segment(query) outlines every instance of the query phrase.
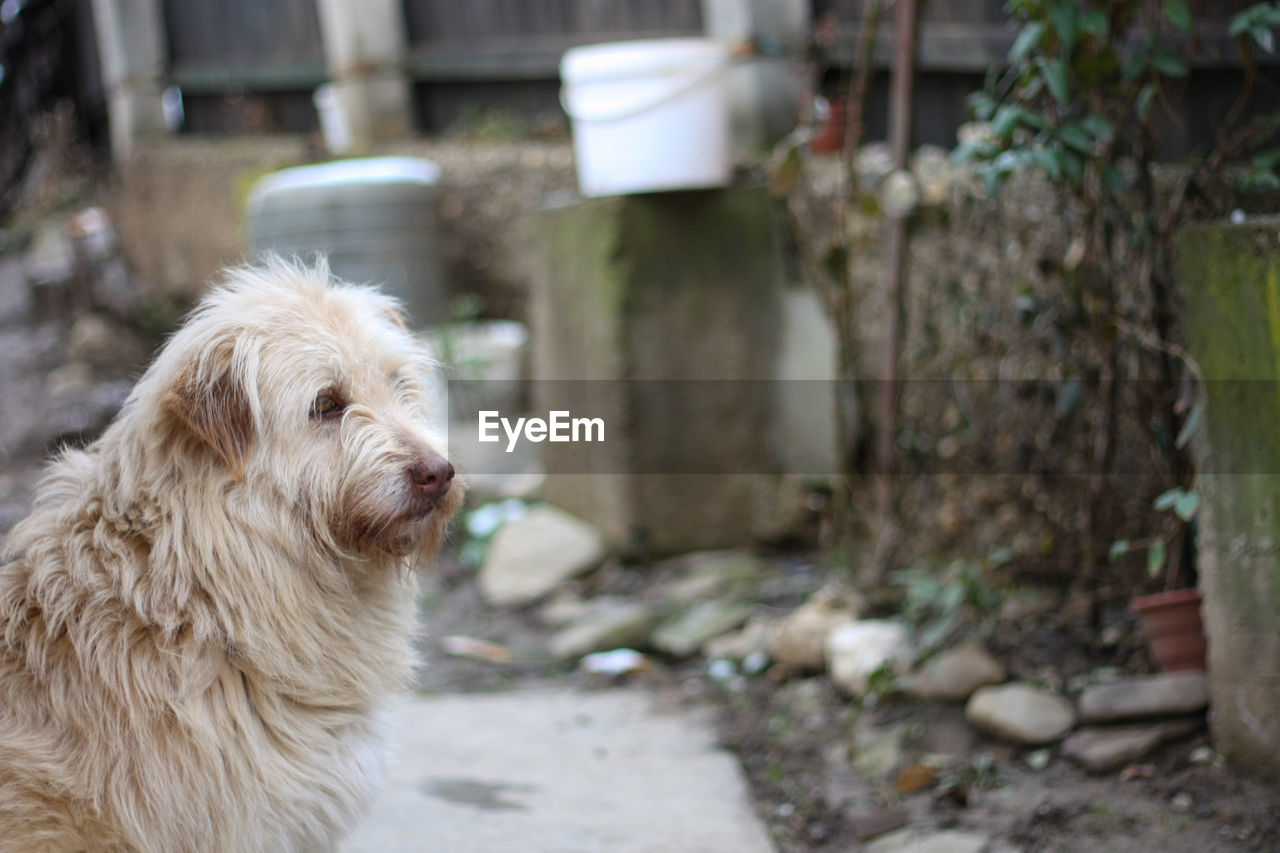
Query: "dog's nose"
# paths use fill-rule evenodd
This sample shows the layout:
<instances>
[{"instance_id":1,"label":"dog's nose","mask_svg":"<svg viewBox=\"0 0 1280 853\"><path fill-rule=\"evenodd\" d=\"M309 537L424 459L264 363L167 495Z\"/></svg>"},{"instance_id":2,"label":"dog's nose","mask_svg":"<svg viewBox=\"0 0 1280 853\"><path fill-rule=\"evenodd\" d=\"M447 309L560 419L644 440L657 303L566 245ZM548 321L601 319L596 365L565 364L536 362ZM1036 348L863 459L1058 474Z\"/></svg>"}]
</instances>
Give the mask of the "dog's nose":
<instances>
[{"instance_id":1,"label":"dog's nose","mask_svg":"<svg viewBox=\"0 0 1280 853\"><path fill-rule=\"evenodd\" d=\"M454 467L444 458L436 454L429 454L418 459L409 469L409 477L414 486L423 496L432 501L438 501L447 493L455 474Z\"/></svg>"}]
</instances>

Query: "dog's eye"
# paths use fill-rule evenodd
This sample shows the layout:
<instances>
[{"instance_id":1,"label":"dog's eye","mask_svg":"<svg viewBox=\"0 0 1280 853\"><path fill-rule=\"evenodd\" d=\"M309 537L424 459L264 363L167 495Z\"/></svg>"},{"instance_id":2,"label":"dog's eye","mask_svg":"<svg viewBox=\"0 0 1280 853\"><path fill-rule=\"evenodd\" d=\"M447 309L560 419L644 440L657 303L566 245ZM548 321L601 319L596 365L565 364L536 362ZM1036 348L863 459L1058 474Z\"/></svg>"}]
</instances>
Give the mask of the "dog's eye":
<instances>
[{"instance_id":1,"label":"dog's eye","mask_svg":"<svg viewBox=\"0 0 1280 853\"><path fill-rule=\"evenodd\" d=\"M345 406L332 392L323 392L316 397L312 409L314 415L326 419L335 417L341 414Z\"/></svg>"}]
</instances>

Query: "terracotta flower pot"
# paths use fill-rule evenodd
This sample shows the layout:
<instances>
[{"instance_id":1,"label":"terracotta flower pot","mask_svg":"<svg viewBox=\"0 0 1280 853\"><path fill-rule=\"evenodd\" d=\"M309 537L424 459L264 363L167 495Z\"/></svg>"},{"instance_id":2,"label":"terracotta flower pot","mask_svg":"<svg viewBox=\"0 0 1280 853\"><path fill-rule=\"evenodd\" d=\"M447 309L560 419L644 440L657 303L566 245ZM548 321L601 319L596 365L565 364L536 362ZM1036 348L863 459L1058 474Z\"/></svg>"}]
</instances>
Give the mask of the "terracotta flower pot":
<instances>
[{"instance_id":1,"label":"terracotta flower pot","mask_svg":"<svg viewBox=\"0 0 1280 853\"><path fill-rule=\"evenodd\" d=\"M843 96L830 99L830 113L817 130L810 143L811 150L815 153L826 154L841 152L844 144L847 119L847 105Z\"/></svg>"},{"instance_id":2,"label":"terracotta flower pot","mask_svg":"<svg viewBox=\"0 0 1280 853\"><path fill-rule=\"evenodd\" d=\"M1132 609L1137 613L1153 659L1161 671L1192 670L1206 670L1206 641L1200 615L1201 596L1198 589L1184 589L1135 598L1131 603Z\"/></svg>"}]
</instances>

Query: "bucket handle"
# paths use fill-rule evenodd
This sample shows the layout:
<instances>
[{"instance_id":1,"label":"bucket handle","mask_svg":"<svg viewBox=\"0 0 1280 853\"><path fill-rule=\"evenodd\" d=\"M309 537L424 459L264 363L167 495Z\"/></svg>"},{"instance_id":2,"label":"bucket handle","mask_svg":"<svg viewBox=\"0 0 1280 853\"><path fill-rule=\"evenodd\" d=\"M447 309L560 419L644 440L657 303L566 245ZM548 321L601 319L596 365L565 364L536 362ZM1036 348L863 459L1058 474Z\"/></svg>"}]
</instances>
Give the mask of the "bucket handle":
<instances>
[{"instance_id":1,"label":"bucket handle","mask_svg":"<svg viewBox=\"0 0 1280 853\"><path fill-rule=\"evenodd\" d=\"M562 86L559 95L560 105L571 120L586 123L609 123L631 118L665 105L706 82L725 70L731 61L727 58L718 61L707 70L690 81L655 99L638 107L632 107L613 113L602 115L584 116L576 113L571 109L566 97L566 88Z\"/></svg>"}]
</instances>

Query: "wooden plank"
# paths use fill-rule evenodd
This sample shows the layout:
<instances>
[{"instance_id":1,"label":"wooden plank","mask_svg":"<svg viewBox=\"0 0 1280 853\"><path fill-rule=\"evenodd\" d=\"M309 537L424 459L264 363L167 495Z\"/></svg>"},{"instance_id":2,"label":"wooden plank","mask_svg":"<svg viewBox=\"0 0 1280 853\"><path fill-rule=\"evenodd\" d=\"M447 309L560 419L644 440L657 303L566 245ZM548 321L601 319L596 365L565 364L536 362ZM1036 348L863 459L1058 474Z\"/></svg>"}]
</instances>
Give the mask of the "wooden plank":
<instances>
[{"instance_id":1,"label":"wooden plank","mask_svg":"<svg viewBox=\"0 0 1280 853\"><path fill-rule=\"evenodd\" d=\"M327 73L324 63L308 62L255 68L241 65L184 64L171 67L169 77L183 92L197 95L218 94L234 89L241 89L252 92L267 93L306 90L314 89L326 81Z\"/></svg>"},{"instance_id":2,"label":"wooden plank","mask_svg":"<svg viewBox=\"0 0 1280 853\"><path fill-rule=\"evenodd\" d=\"M479 45L465 42L433 43L417 47L411 54L407 64L410 75L417 81L442 80L473 81L540 80L557 79L560 59L566 50L577 45L628 39L661 38L701 35L696 32L633 32L621 37L618 33L598 34L563 34L524 38L493 38Z\"/></svg>"},{"instance_id":3,"label":"wooden plank","mask_svg":"<svg viewBox=\"0 0 1280 853\"><path fill-rule=\"evenodd\" d=\"M1003 68L1017 30L1012 22L993 24L935 23L922 25L919 37L919 49L916 66L918 71L939 72L984 72L990 68ZM1223 26L1205 26L1197 34L1199 49L1191 64L1193 68L1239 68L1235 41ZM857 53L859 26L845 26L829 50L831 65L850 68ZM889 69L892 58L892 35L883 24L879 30L873 56L873 68ZM1263 66L1280 65L1280 54L1260 54L1255 59Z\"/></svg>"}]
</instances>

